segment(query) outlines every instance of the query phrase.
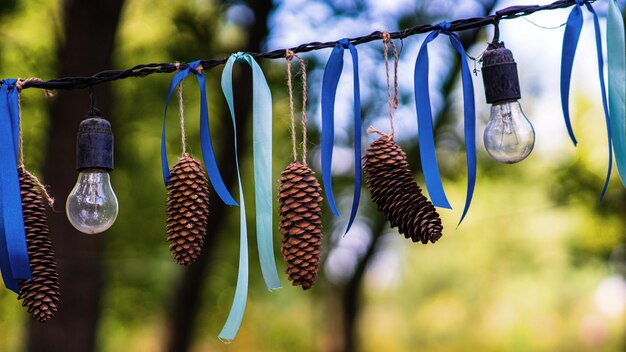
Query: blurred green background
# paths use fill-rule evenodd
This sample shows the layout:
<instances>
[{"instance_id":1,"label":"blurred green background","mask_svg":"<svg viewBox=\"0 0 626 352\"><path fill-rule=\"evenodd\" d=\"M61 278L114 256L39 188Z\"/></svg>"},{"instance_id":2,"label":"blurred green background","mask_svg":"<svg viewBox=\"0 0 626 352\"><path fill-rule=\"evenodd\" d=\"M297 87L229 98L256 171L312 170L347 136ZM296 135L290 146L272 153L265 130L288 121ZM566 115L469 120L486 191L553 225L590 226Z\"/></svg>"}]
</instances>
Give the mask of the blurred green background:
<instances>
[{"instance_id":1,"label":"blurred green background","mask_svg":"<svg viewBox=\"0 0 626 352\"><path fill-rule=\"evenodd\" d=\"M351 87L348 61L338 95L337 161L348 165L338 169L334 183L343 217L333 218L325 203L323 264L315 288L305 292L280 275L284 288L268 294L260 274L254 237L254 206L249 206L250 288L244 321L236 341L228 346L217 339L234 295L238 257L238 209L224 207L215 196L208 241L202 261L187 268L176 265L168 251L164 228L166 194L160 169L160 131L165 98L171 74L121 80L95 87L102 113L112 120L116 141L116 168L111 177L121 206L117 223L106 233L92 237L72 231L61 211L74 178L74 133L89 104L89 91L59 92L47 99L40 90L28 89L21 94L26 166L40 175L58 201L49 221L62 277L62 301L56 318L45 324L33 323L12 292L0 289L0 351L577 351L620 351L626 349L626 246L626 193L615 171L605 201L597 204L607 162L598 86L587 87L594 68L575 70L571 103L579 147L574 149L566 140L559 109L557 81L550 67L558 67L560 57L526 52L539 45L560 49L562 29L542 29L518 19L527 27L503 27L503 40L542 32L557 40L528 38L528 46L516 38L507 43L519 60L524 107L537 131L536 152L519 165L501 165L490 159L479 144L479 175L473 204L467 219L457 227L466 187L459 84L459 59L443 39L431 49L431 93L436 119L436 139L446 190L456 210L441 210L445 236L434 245L413 244L388 227L369 199L369 192L364 188L359 216L353 230L343 238L351 197ZM230 52L273 49L315 40L326 41L383 29L395 30L422 23L485 15L515 2L482 0L446 1L338 1L98 0L1 0L0 5L0 77L39 77L46 79L69 75L87 75L105 69L130 67L138 63L186 61L226 57ZM421 35L400 42L400 107L396 114L399 142L406 151L419 184L423 185L419 164L411 74ZM381 42L359 46L364 124L387 131L385 78ZM291 159L285 64L282 60L261 60L261 64L272 90L274 114L274 178ZM206 72L214 147L227 182L233 189L232 127L219 86L220 67ZM250 71L241 65L234 71L244 189L252 203ZM309 68L310 160L319 171L319 95L322 68L330 50L303 55ZM188 78L184 92L189 149L199 158L198 99L196 83ZM468 53L476 57L485 49L492 28L460 34ZM171 164L181 152L175 109L170 109L168 143ZM489 107L484 103L480 73L474 78L480 142ZM577 56L577 63L594 61L589 20ZM545 26L563 24L569 10L558 10L538 19ZM275 231L275 251L281 274L286 266L279 256L279 232ZM295 82L296 105L299 110L300 86Z\"/></svg>"}]
</instances>

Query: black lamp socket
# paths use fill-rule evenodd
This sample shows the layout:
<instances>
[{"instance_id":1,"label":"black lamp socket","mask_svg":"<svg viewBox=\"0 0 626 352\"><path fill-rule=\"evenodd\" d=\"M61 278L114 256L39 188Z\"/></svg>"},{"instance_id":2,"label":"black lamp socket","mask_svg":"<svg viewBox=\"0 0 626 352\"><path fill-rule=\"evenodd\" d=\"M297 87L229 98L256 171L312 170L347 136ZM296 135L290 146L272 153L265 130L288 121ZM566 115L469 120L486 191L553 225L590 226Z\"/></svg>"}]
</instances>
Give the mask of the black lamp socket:
<instances>
[{"instance_id":1,"label":"black lamp socket","mask_svg":"<svg viewBox=\"0 0 626 352\"><path fill-rule=\"evenodd\" d=\"M521 95L517 68L511 51L505 47L503 42L495 42L490 44L482 57L482 73L486 99L487 103L491 104L521 99Z\"/></svg>"},{"instance_id":2,"label":"black lamp socket","mask_svg":"<svg viewBox=\"0 0 626 352\"><path fill-rule=\"evenodd\" d=\"M114 140L111 125L106 119L94 114L88 114L80 124L77 135L77 150L76 169L79 171L86 169L102 169L108 171L113 170L114 161L113 157L114 145Z\"/></svg>"}]
</instances>

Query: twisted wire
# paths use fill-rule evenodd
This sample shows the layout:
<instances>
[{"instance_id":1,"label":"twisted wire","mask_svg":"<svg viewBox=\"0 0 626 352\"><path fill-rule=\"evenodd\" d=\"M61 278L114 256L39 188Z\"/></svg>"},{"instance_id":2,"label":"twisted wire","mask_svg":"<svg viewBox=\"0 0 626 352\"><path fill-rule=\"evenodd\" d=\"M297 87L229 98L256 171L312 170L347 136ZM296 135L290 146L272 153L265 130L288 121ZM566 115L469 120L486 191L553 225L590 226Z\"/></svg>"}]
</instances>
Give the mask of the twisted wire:
<instances>
[{"instance_id":1,"label":"twisted wire","mask_svg":"<svg viewBox=\"0 0 626 352\"><path fill-rule=\"evenodd\" d=\"M124 70L108 70L99 72L91 76L64 77L45 81L32 80L23 82L22 89L35 88L50 90L67 90L84 88L102 83L133 77L137 78L159 73L171 73L179 69L184 69L188 66L183 63L178 64L172 63L149 63L140 64ZM508 7L497 11L492 15L481 17L475 17L455 20L451 22L449 31L456 32L479 28L490 25L497 27L500 20L512 19L530 15L536 12L570 7L577 3L573 0L559 0L550 4L544 5L521 5ZM334 47L339 41L329 41L327 42L309 42L290 48L283 48L261 53L249 53L254 59L284 59L286 50L296 53L304 53ZM438 25L428 24L423 24L395 32L389 32L389 38L394 39L402 39L415 35L429 32L439 29ZM352 45L358 45L382 39L383 31L375 31L367 35L347 39ZM220 59L213 59L201 60L201 64L204 70L208 70L226 63L227 58ZM589 4L597 0L587 0Z\"/></svg>"}]
</instances>

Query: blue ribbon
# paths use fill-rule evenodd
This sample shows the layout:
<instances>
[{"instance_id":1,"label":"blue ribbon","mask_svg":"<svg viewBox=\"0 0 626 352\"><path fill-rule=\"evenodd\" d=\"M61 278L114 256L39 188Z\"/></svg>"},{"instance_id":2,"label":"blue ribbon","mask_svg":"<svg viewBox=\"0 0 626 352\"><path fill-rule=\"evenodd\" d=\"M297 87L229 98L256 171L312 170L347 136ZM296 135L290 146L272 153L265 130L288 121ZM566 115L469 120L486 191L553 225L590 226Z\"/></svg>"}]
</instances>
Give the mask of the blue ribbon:
<instances>
[{"instance_id":1,"label":"blue ribbon","mask_svg":"<svg viewBox=\"0 0 626 352\"><path fill-rule=\"evenodd\" d=\"M161 151L162 167L164 182L166 186L169 179L169 167L166 148L166 119L168 106L173 92L178 84L191 73L196 76L200 91L200 99L201 103L200 116L200 127L201 149L206 170L211 183L219 196L226 205L237 206L237 204L225 185L218 168L213 148L210 134L207 99L205 78L201 70L197 70L200 66L199 60L187 64L187 68L183 69L176 73L171 82L166 100L162 132Z\"/></svg>"},{"instance_id":2,"label":"blue ribbon","mask_svg":"<svg viewBox=\"0 0 626 352\"><path fill-rule=\"evenodd\" d=\"M271 92L261 69L251 55L244 53L237 53L230 56L225 65L222 75L221 86L230 111L235 137L235 163L237 171L240 199L240 252L237 284L234 298L228 318L218 337L225 341L232 341L236 336L240 327L245 309L248 286L248 262L247 233L244 196L237 152L236 123L232 82L232 73L234 62L247 62L252 69L253 79L253 148L256 214L257 240L261 269L267 289L271 291L282 287L278 275L274 258L272 234L273 227L272 216L272 179L271 175L272 167L272 109Z\"/></svg>"},{"instance_id":3,"label":"blue ribbon","mask_svg":"<svg viewBox=\"0 0 626 352\"><path fill-rule=\"evenodd\" d=\"M337 87L343 68L343 57L344 49L349 49L352 58L353 68L354 112L354 187L352 207L349 222L345 234L349 231L355 219L360 199L361 179L361 116L358 59L358 53L355 47L346 39L341 39L334 48L327 62L324 72L322 84L321 106L322 110L322 152L321 157L323 182L326 195L331 211L335 216L339 216L332 190L332 162L334 138L334 110Z\"/></svg>"},{"instance_id":4,"label":"blue ribbon","mask_svg":"<svg viewBox=\"0 0 626 352\"><path fill-rule=\"evenodd\" d=\"M436 156L433 130L432 113L430 103L428 74L429 70L429 61L427 44L434 40L440 34L448 35L450 42L460 56L464 107L464 127L468 180L465 205L460 222L462 222L469 209L473 195L476 177L475 115L474 94L471 73L465 57L465 51L457 35L449 31L450 24L442 21L437 29L430 33L423 42L416 60L414 76L414 85L417 114L419 147L422 169L428 191L434 205L440 207L451 208L450 204L444 191Z\"/></svg>"},{"instance_id":5,"label":"blue ribbon","mask_svg":"<svg viewBox=\"0 0 626 352\"><path fill-rule=\"evenodd\" d=\"M0 269L6 287L14 292L19 293L18 279L32 279L31 273L23 220L21 196L17 170L18 136L19 132L19 116L18 91L15 78L0 81L0 197Z\"/></svg>"},{"instance_id":6,"label":"blue ribbon","mask_svg":"<svg viewBox=\"0 0 626 352\"><path fill-rule=\"evenodd\" d=\"M570 120L569 107L569 91L574 58L583 23L582 5L584 4L593 16L596 41L596 46L599 78L608 139L609 158L607 174L600 198L601 201L605 194L609 184L612 167L612 157L611 124L609 116L608 105L603 72L603 60L600 28L598 17L592 5L584 0L576 0L576 3L569 15L565 28L562 51L561 74L561 103L563 111L565 123L570 137L575 146L577 142L573 132Z\"/></svg>"},{"instance_id":7,"label":"blue ribbon","mask_svg":"<svg viewBox=\"0 0 626 352\"><path fill-rule=\"evenodd\" d=\"M621 11L614 0L609 0L609 7L607 17L607 54L608 76L608 88L609 106L611 126L611 136L617 166L621 180L623 185L626 186L626 49L624 27L624 20Z\"/></svg>"}]
</instances>

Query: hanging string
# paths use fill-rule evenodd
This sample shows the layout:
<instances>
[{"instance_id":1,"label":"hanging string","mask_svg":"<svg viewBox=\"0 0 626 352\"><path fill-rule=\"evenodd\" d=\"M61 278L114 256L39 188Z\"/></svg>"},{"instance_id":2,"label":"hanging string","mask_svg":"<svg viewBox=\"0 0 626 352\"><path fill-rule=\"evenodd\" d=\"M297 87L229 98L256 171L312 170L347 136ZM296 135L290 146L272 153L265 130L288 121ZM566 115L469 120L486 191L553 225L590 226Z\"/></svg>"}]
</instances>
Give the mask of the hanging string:
<instances>
[{"instance_id":1,"label":"hanging string","mask_svg":"<svg viewBox=\"0 0 626 352\"><path fill-rule=\"evenodd\" d=\"M180 124L181 134L182 154L183 156L187 154L186 149L186 137L184 119L184 114L183 97L182 90L183 92L182 82L182 80L178 85L178 94L179 106Z\"/></svg>"},{"instance_id":2,"label":"hanging string","mask_svg":"<svg viewBox=\"0 0 626 352\"><path fill-rule=\"evenodd\" d=\"M307 79L306 66L304 62L298 55L294 54L294 55L300 62L301 71L302 77L302 115L301 117L302 135L303 140L302 143L303 163L306 167L307 163L307 154L308 156L307 147L307 124L306 126L307 118L306 112L307 96Z\"/></svg>"},{"instance_id":3,"label":"hanging string","mask_svg":"<svg viewBox=\"0 0 626 352\"><path fill-rule=\"evenodd\" d=\"M32 174L26 169L25 164L23 137L21 106L21 96L22 95L18 94L18 163L18 168L22 168L26 175L31 178L40 189L48 203L50 207L54 210L54 198L50 196L46 186L40 181L38 177ZM18 90L21 91L24 83L31 81L37 81L41 82L41 79L37 78L28 78L30 79L22 80L18 79L15 84ZM45 90L45 91L46 96L51 96L46 93L49 91Z\"/></svg>"},{"instance_id":4,"label":"hanging string","mask_svg":"<svg viewBox=\"0 0 626 352\"><path fill-rule=\"evenodd\" d=\"M18 167L24 168L25 170L24 153L23 139L22 132L22 125L21 102L21 97L19 93L18 95L18 130L19 128L18 137ZM19 91L19 86L18 89Z\"/></svg>"},{"instance_id":5,"label":"hanging string","mask_svg":"<svg viewBox=\"0 0 626 352\"><path fill-rule=\"evenodd\" d=\"M307 128L306 124L307 120L306 112L307 96L307 82L306 65L302 58L287 48L285 56L287 62L288 80L287 84L289 92L290 113L291 119L292 141L294 160L297 160L297 146L295 126L295 118L293 100L292 78L291 71L291 62L294 57L299 60L302 79L302 109L301 116L302 138L302 160L304 165L307 165Z\"/></svg>"},{"instance_id":6,"label":"hanging string","mask_svg":"<svg viewBox=\"0 0 626 352\"><path fill-rule=\"evenodd\" d=\"M183 96L183 92L182 79L178 86L178 91L177 91L179 107L180 126L181 134L182 154L183 156L187 155L186 148L186 137L184 119L184 111ZM175 62L176 72L180 71L181 66L179 62Z\"/></svg>"},{"instance_id":7,"label":"hanging string","mask_svg":"<svg viewBox=\"0 0 626 352\"><path fill-rule=\"evenodd\" d=\"M287 63L287 77L288 75L287 83L289 94L290 119L291 125L291 137L292 141L293 157L294 161L297 161L297 147L295 125L294 109L293 98L292 77L291 72L291 61L295 54L291 50L287 49L285 56Z\"/></svg>"},{"instance_id":8,"label":"hanging string","mask_svg":"<svg viewBox=\"0 0 626 352\"><path fill-rule=\"evenodd\" d=\"M397 48L390 35L388 31L384 31L381 36L382 36L384 58L385 62L386 75L387 89L387 93L389 108L389 112L390 126L391 130L388 137L392 140L395 132L393 120L393 110L397 108L398 104L398 80L397 76L398 56ZM389 69L388 50L388 44L392 45L391 46L394 59L394 87L393 98L392 100Z\"/></svg>"}]
</instances>

